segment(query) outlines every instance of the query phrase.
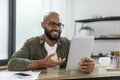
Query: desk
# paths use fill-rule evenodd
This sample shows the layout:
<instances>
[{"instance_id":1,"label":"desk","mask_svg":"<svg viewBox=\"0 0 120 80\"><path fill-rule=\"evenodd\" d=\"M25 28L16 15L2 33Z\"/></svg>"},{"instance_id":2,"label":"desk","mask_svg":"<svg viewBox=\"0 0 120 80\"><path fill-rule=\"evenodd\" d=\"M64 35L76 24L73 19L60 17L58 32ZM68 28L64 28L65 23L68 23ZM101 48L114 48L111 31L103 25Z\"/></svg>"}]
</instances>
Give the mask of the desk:
<instances>
[{"instance_id":1,"label":"desk","mask_svg":"<svg viewBox=\"0 0 120 80\"><path fill-rule=\"evenodd\" d=\"M67 80L71 79L86 80L120 80L120 71L106 71L106 68L101 66L96 66L94 70L91 74L79 72L80 71L67 71L64 69L54 69L50 68L52 69L41 70L41 73L38 75L39 80L53 80L58 79L56 80L67 79ZM4 72L4 76L5 74L6 76L6 78L4 79L3 76L0 76L0 80L3 79L3 80L9 80L9 75L8 75L5 73L7 70L8 69L4 70L0 70L0 72ZM32 71L35 72L40 72L39 70L37 71ZM20 79L15 79L18 80ZM7 77L8 76L8 79Z\"/></svg>"},{"instance_id":2,"label":"desk","mask_svg":"<svg viewBox=\"0 0 120 80\"><path fill-rule=\"evenodd\" d=\"M8 68L7 66L0 66L0 70L4 70Z\"/></svg>"},{"instance_id":3,"label":"desk","mask_svg":"<svg viewBox=\"0 0 120 80\"><path fill-rule=\"evenodd\" d=\"M42 70L40 75L38 76L40 80L45 80L52 79L50 80L58 79L56 80L63 79L68 79L66 80L70 79L74 79L85 80L120 80L120 71L106 71L106 68L104 67L98 66L100 67L96 67L95 69L91 74L79 72L80 71L67 71L64 69L52 69Z\"/></svg>"}]
</instances>

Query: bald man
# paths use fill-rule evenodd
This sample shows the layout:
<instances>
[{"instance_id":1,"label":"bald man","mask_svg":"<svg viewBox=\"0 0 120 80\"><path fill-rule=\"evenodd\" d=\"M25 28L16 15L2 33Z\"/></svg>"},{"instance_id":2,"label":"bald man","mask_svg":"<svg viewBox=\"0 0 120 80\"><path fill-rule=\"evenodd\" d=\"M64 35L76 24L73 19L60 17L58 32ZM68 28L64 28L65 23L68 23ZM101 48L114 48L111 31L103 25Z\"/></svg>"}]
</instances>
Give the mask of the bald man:
<instances>
[{"instance_id":1,"label":"bald man","mask_svg":"<svg viewBox=\"0 0 120 80\"><path fill-rule=\"evenodd\" d=\"M35 70L49 68L53 67L54 68L66 68L67 61L70 45L70 40L64 37L60 37L62 30L64 26L61 22L59 14L55 12L49 12L45 14L43 18L43 22L41 22L41 25L44 30L44 34L40 36L31 38L26 41L21 49L14 53L10 59L8 63L8 70L17 70L21 71L28 70ZM81 66L79 67L80 71L85 72L91 73L92 72L94 68L94 64L93 61L87 58L85 58L77 65Z\"/></svg>"}]
</instances>

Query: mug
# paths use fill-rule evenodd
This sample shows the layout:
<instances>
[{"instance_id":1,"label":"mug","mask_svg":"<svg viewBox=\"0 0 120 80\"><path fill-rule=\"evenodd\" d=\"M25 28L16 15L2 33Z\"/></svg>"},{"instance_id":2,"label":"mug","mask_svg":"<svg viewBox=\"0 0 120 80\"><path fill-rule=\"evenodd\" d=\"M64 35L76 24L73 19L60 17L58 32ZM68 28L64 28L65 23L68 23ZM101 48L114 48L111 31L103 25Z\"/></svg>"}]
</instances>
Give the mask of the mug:
<instances>
[{"instance_id":1,"label":"mug","mask_svg":"<svg viewBox=\"0 0 120 80\"><path fill-rule=\"evenodd\" d=\"M111 61L110 57L100 57L98 61L100 64L100 65L105 66L109 66L111 62Z\"/></svg>"}]
</instances>

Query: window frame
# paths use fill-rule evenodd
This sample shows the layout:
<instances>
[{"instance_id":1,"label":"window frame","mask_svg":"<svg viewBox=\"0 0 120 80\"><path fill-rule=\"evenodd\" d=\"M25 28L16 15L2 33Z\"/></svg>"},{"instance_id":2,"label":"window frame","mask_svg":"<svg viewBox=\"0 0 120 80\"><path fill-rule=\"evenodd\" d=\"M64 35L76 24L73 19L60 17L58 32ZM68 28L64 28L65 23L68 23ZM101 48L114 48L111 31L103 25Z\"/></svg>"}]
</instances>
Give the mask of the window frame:
<instances>
[{"instance_id":1,"label":"window frame","mask_svg":"<svg viewBox=\"0 0 120 80\"><path fill-rule=\"evenodd\" d=\"M8 33L8 59L4 59L0 60L0 66L5 65L7 65L8 61L13 53L15 52L15 38L16 32L15 34L16 28L15 29L16 23L16 0L9 0L9 2L8 7L10 8L8 8L9 12L8 16L9 14L8 19L9 21L8 30L9 28Z\"/></svg>"}]
</instances>

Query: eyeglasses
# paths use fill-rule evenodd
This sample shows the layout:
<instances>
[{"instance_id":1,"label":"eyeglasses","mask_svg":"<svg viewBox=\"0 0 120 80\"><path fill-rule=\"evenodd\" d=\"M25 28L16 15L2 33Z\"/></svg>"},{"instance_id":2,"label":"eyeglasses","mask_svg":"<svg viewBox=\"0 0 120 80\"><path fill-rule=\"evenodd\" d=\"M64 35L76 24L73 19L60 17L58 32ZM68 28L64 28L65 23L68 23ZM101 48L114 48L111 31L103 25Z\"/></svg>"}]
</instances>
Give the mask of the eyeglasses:
<instances>
[{"instance_id":1,"label":"eyeglasses","mask_svg":"<svg viewBox=\"0 0 120 80\"><path fill-rule=\"evenodd\" d=\"M64 26L64 24L60 23L50 22L46 22L44 23L51 27L56 27L63 28Z\"/></svg>"}]
</instances>

